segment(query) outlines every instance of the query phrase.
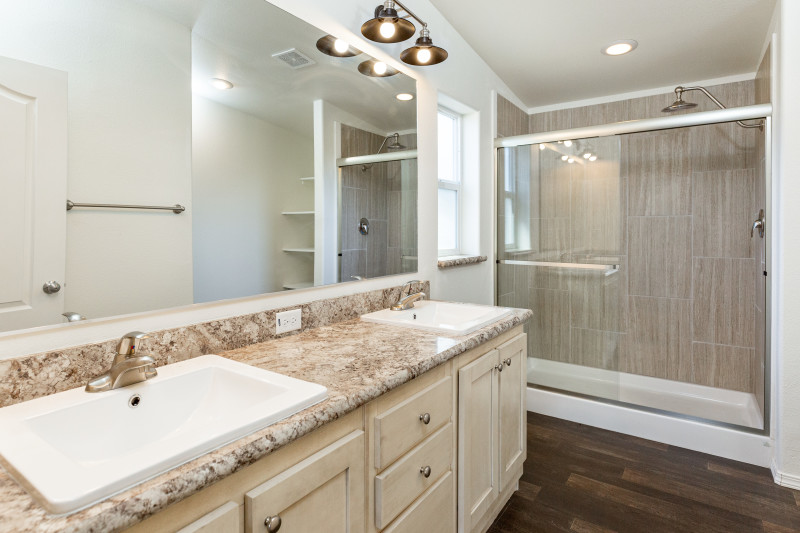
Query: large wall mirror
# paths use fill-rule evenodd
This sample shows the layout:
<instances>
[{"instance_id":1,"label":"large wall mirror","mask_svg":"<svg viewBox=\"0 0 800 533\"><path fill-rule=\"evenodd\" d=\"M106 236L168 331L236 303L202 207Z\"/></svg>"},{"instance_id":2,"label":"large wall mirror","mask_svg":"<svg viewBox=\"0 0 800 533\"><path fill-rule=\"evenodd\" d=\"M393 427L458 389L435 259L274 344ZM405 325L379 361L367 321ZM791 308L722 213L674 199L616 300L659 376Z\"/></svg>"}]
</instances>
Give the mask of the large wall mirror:
<instances>
[{"instance_id":1,"label":"large wall mirror","mask_svg":"<svg viewBox=\"0 0 800 533\"><path fill-rule=\"evenodd\" d=\"M0 332L154 310L417 271L416 81L262 0L0 0L0 275Z\"/></svg>"}]
</instances>

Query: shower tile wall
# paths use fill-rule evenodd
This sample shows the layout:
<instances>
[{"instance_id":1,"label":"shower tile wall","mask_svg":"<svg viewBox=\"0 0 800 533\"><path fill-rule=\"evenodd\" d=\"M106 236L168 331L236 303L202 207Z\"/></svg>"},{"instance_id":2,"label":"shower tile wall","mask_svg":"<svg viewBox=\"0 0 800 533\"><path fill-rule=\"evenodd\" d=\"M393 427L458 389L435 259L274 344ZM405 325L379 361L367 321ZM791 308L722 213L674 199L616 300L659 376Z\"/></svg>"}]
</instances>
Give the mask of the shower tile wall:
<instances>
[{"instance_id":1,"label":"shower tile wall","mask_svg":"<svg viewBox=\"0 0 800 533\"><path fill-rule=\"evenodd\" d=\"M371 164L365 169L360 165L341 168L341 277L341 281L348 281L357 276L368 278L400 273L416 271L416 212L417 180L414 160ZM341 125L341 145L342 157L376 154L384 137L351 126ZM400 135L399 142L410 148L416 148L416 134ZM369 219L369 233L364 237L357 229L361 217Z\"/></svg>"},{"instance_id":2,"label":"shower tile wall","mask_svg":"<svg viewBox=\"0 0 800 533\"><path fill-rule=\"evenodd\" d=\"M594 256L597 263L614 260L620 264L620 273L608 276L542 267L502 267L499 271L499 304L533 308L536 312L530 326L529 350L535 357L756 393L763 403L763 326L763 303L763 279L754 282L754 274L761 266L756 248L764 241L750 238L749 228L763 202L763 137L735 125L725 124L605 138L598 142L618 139L621 158L603 157L593 166L564 165L558 158L540 162L537 148L529 152L532 173L531 194L540 194L530 202L540 213L531 213L531 252L515 255L520 259L573 262L576 255ZM530 115L527 131L519 131L519 109L498 96L498 135L532 133L659 116L662 108L672 102L673 94ZM708 87L720 100L731 107L754 104L756 81ZM701 94L689 93L698 104L697 111L715 109ZM760 79L768 80L768 64L759 70ZM503 160L497 174L503 176Z\"/></svg>"}]
</instances>

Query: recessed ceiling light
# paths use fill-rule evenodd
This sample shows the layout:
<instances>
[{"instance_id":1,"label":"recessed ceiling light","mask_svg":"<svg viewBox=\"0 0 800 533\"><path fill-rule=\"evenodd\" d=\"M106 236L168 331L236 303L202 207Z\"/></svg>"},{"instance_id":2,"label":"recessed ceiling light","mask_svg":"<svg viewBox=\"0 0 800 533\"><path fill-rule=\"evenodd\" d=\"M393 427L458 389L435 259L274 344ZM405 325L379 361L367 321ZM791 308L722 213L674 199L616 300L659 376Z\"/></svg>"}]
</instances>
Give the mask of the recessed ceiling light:
<instances>
[{"instance_id":1,"label":"recessed ceiling light","mask_svg":"<svg viewBox=\"0 0 800 533\"><path fill-rule=\"evenodd\" d=\"M220 78L211 78L210 82L213 87L220 90L228 90L233 88L234 86L230 81Z\"/></svg>"},{"instance_id":2,"label":"recessed ceiling light","mask_svg":"<svg viewBox=\"0 0 800 533\"><path fill-rule=\"evenodd\" d=\"M562 143L567 147L571 147L573 143L572 142L571 140L566 140Z\"/></svg>"},{"instance_id":3,"label":"recessed ceiling light","mask_svg":"<svg viewBox=\"0 0 800 533\"><path fill-rule=\"evenodd\" d=\"M601 52L606 55L613 56L623 55L632 51L638 46L638 42L635 40L619 40L611 43L602 49Z\"/></svg>"},{"instance_id":4,"label":"recessed ceiling light","mask_svg":"<svg viewBox=\"0 0 800 533\"><path fill-rule=\"evenodd\" d=\"M402 101L409 101L414 99L414 95L409 93L400 93L396 95L396 99Z\"/></svg>"}]
</instances>

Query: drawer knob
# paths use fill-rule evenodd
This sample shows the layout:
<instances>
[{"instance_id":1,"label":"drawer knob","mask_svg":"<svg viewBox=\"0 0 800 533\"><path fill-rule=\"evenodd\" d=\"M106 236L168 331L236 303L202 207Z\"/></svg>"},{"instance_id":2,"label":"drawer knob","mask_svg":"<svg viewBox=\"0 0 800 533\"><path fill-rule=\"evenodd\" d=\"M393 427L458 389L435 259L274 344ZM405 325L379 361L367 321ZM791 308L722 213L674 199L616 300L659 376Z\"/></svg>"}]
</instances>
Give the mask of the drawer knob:
<instances>
[{"instance_id":1,"label":"drawer knob","mask_svg":"<svg viewBox=\"0 0 800 533\"><path fill-rule=\"evenodd\" d=\"M265 519L264 524L266 526L268 533L276 533L280 528L282 524L282 521L279 515L269 516Z\"/></svg>"},{"instance_id":2,"label":"drawer knob","mask_svg":"<svg viewBox=\"0 0 800 533\"><path fill-rule=\"evenodd\" d=\"M511 358L507 358L504 362L507 366L511 366L512 360L511 362Z\"/></svg>"},{"instance_id":3,"label":"drawer knob","mask_svg":"<svg viewBox=\"0 0 800 533\"><path fill-rule=\"evenodd\" d=\"M495 369L499 372L502 372L503 370L503 364L501 363L497 365L496 365Z\"/></svg>"},{"instance_id":4,"label":"drawer knob","mask_svg":"<svg viewBox=\"0 0 800 533\"><path fill-rule=\"evenodd\" d=\"M431 418L429 413L425 413L421 415L420 414L419 419L426 425L430 423Z\"/></svg>"},{"instance_id":5,"label":"drawer knob","mask_svg":"<svg viewBox=\"0 0 800 533\"><path fill-rule=\"evenodd\" d=\"M420 472L425 478L429 478L431 474L431 468L430 466L427 466L420 468Z\"/></svg>"}]
</instances>

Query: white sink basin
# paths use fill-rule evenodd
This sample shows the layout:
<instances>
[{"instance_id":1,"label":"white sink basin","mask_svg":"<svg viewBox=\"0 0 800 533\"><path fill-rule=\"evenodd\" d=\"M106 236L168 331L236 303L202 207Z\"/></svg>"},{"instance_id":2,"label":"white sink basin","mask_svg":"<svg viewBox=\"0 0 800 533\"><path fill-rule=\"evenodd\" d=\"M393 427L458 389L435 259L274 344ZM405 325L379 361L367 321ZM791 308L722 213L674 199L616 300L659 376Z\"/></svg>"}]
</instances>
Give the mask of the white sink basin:
<instances>
[{"instance_id":1,"label":"white sink basin","mask_svg":"<svg viewBox=\"0 0 800 533\"><path fill-rule=\"evenodd\" d=\"M78 388L0 409L0 462L51 513L68 513L89 505L289 416L326 398L328 389L320 385L306 382L213 355L208 355L158 368L158 376L147 381L107 392L88 393ZM135 394L140 398L136 407L129 406Z\"/></svg>"},{"instance_id":2,"label":"white sink basin","mask_svg":"<svg viewBox=\"0 0 800 533\"><path fill-rule=\"evenodd\" d=\"M496 321L510 314L513 311L509 308L460 303L420 300L415 303L412 309L400 311L394 311L386 309L363 315L361 319L369 322L413 328L451 336L465 335Z\"/></svg>"}]
</instances>

